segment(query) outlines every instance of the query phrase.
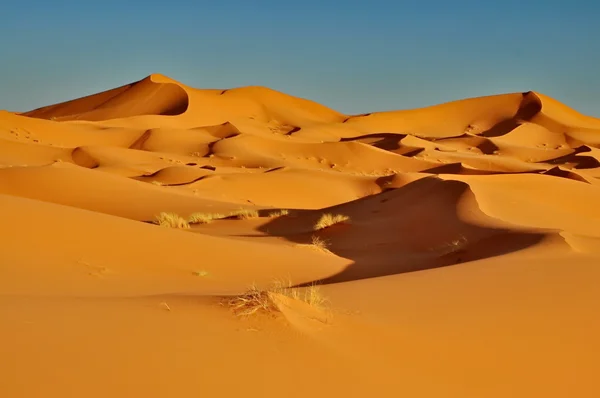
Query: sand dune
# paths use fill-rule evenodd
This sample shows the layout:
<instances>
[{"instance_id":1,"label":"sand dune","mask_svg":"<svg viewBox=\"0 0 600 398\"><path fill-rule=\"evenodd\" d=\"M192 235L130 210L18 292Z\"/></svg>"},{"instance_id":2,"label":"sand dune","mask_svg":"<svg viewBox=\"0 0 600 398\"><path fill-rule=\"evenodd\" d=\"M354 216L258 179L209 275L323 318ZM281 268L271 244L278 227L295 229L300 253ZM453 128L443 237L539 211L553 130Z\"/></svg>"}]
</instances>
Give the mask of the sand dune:
<instances>
[{"instance_id":1,"label":"sand dune","mask_svg":"<svg viewBox=\"0 0 600 398\"><path fill-rule=\"evenodd\" d=\"M30 111L22 114L25 116L58 120L78 120L97 121L107 119L122 118L141 115L163 115L167 116L180 115L188 109L189 99L185 90L177 84L159 79L154 76L149 76L143 80L117 88L82 98Z\"/></svg>"},{"instance_id":2,"label":"sand dune","mask_svg":"<svg viewBox=\"0 0 600 398\"><path fill-rule=\"evenodd\" d=\"M600 397L600 385L596 382L600 303L600 209L600 119L584 115L539 92L513 93L465 99L418 109L346 115L314 102L262 87L199 90L157 73L132 84L18 114L0 111L0 214L1 218L0 315L5 321L2 328L0 395L8 397L121 396L290 396L533 397Z\"/></svg>"}]
</instances>

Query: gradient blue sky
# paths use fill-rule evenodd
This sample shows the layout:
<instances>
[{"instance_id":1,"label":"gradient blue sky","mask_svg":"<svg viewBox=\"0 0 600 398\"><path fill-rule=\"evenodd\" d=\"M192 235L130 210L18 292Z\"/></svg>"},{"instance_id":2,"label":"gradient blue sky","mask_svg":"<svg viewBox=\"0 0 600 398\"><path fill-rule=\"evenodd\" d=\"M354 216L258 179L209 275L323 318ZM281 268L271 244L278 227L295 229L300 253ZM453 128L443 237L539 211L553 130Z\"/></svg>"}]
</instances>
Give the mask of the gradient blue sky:
<instances>
[{"instance_id":1,"label":"gradient blue sky","mask_svg":"<svg viewBox=\"0 0 600 398\"><path fill-rule=\"evenodd\" d=\"M0 29L0 109L23 111L87 95L139 80L152 73L161 73L197 88L227 88L248 85L262 85L294 95L311 99L345 113L359 113L382 110L414 108L474 96L533 90L549 95L585 114L600 116L600 1L513 0L329 1L240 0L192 1L63 1L11 0L3 5Z\"/></svg>"}]
</instances>

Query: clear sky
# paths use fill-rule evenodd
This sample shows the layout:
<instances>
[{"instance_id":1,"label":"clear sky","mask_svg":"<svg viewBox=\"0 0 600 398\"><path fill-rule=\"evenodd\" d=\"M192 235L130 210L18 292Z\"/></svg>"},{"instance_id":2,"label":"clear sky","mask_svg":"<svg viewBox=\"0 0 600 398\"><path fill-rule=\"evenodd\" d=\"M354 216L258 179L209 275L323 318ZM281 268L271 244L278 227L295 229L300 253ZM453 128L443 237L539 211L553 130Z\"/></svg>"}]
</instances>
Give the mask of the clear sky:
<instances>
[{"instance_id":1,"label":"clear sky","mask_svg":"<svg viewBox=\"0 0 600 398\"><path fill-rule=\"evenodd\" d=\"M533 90L549 95L585 114L600 116L600 2L595 0L502 0L446 0L396 1L314 0L292 1L279 0L145 1L132 0L74 1L9 0L1 8L0 39L0 109L23 111L87 95L139 80L152 73L161 73L191 86L201 88L228 88L246 85L262 85L294 95L311 99L345 113L359 113L382 110L415 108L467 97Z\"/></svg>"}]
</instances>

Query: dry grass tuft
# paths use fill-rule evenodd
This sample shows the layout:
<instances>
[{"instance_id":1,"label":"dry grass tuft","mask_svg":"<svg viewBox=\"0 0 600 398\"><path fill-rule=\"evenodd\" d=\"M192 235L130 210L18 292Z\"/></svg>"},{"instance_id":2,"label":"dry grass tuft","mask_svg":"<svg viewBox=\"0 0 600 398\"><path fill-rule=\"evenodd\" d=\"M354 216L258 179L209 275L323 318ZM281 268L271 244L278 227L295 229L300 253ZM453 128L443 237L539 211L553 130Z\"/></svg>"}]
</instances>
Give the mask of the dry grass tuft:
<instances>
[{"instance_id":1,"label":"dry grass tuft","mask_svg":"<svg viewBox=\"0 0 600 398\"><path fill-rule=\"evenodd\" d=\"M230 213L230 216L235 217L239 219L247 219L260 217L258 211L251 209L240 209Z\"/></svg>"},{"instance_id":2,"label":"dry grass tuft","mask_svg":"<svg viewBox=\"0 0 600 398\"><path fill-rule=\"evenodd\" d=\"M279 310L275 304L271 299L267 291L262 291L253 284L244 294L233 297L235 298L230 299L228 303L230 308L239 316L250 316L260 311L270 313L275 312L279 312Z\"/></svg>"},{"instance_id":3,"label":"dry grass tuft","mask_svg":"<svg viewBox=\"0 0 600 398\"><path fill-rule=\"evenodd\" d=\"M226 217L225 215L216 213L194 213L189 216L188 221L191 224L207 224L215 220L222 219Z\"/></svg>"},{"instance_id":4,"label":"dry grass tuft","mask_svg":"<svg viewBox=\"0 0 600 398\"><path fill-rule=\"evenodd\" d=\"M328 301L322 294L319 286L315 284L303 289L293 287L291 281L276 280L271 287L265 290L260 290L253 284L248 291L241 295L233 297L228 303L230 308L239 316L249 316L258 312L275 313L280 311L269 295L269 293L274 293L282 295L292 299L301 301L317 309L323 309L327 305Z\"/></svg>"},{"instance_id":5,"label":"dry grass tuft","mask_svg":"<svg viewBox=\"0 0 600 398\"><path fill-rule=\"evenodd\" d=\"M463 250L469 243L466 237L461 234L458 238L450 242L444 244L438 247L435 247L429 250L434 251L439 253L441 255L446 255L451 253L455 253Z\"/></svg>"},{"instance_id":6,"label":"dry grass tuft","mask_svg":"<svg viewBox=\"0 0 600 398\"><path fill-rule=\"evenodd\" d=\"M323 251L329 251L328 249L329 243L325 240L315 235L313 235L311 239L312 246Z\"/></svg>"},{"instance_id":7,"label":"dry grass tuft","mask_svg":"<svg viewBox=\"0 0 600 398\"><path fill-rule=\"evenodd\" d=\"M161 212L156 218L156 223L161 226L173 228L186 229L190 228L189 223L185 219L174 213Z\"/></svg>"},{"instance_id":8,"label":"dry grass tuft","mask_svg":"<svg viewBox=\"0 0 600 398\"><path fill-rule=\"evenodd\" d=\"M314 234L311 238L311 243L309 244L299 244L296 246L305 247L306 247L317 250L327 253L331 253L328 247L330 245L329 242L315 235Z\"/></svg>"},{"instance_id":9,"label":"dry grass tuft","mask_svg":"<svg viewBox=\"0 0 600 398\"><path fill-rule=\"evenodd\" d=\"M163 184L163 183L159 181L154 180L151 182L153 185L162 186Z\"/></svg>"},{"instance_id":10,"label":"dry grass tuft","mask_svg":"<svg viewBox=\"0 0 600 398\"><path fill-rule=\"evenodd\" d=\"M335 215L328 213L321 216L321 217L314 226L314 230L321 230L336 224L346 222L351 218L348 216L339 214Z\"/></svg>"},{"instance_id":11,"label":"dry grass tuft","mask_svg":"<svg viewBox=\"0 0 600 398\"><path fill-rule=\"evenodd\" d=\"M269 217L274 218L288 215L289 213L289 211L284 209L280 209L282 210L276 211L269 213Z\"/></svg>"},{"instance_id":12,"label":"dry grass tuft","mask_svg":"<svg viewBox=\"0 0 600 398\"><path fill-rule=\"evenodd\" d=\"M270 291L277 293L295 300L298 300L309 304L311 307L321 309L325 307L328 301L322 294L319 286L314 283L303 289L299 288L294 288L291 280L276 280L273 285L273 287Z\"/></svg>"},{"instance_id":13,"label":"dry grass tuft","mask_svg":"<svg viewBox=\"0 0 600 398\"><path fill-rule=\"evenodd\" d=\"M328 303L327 297L324 297L319 286L314 283L304 290L304 294L302 300L308 304L312 307L321 309L325 307Z\"/></svg>"}]
</instances>

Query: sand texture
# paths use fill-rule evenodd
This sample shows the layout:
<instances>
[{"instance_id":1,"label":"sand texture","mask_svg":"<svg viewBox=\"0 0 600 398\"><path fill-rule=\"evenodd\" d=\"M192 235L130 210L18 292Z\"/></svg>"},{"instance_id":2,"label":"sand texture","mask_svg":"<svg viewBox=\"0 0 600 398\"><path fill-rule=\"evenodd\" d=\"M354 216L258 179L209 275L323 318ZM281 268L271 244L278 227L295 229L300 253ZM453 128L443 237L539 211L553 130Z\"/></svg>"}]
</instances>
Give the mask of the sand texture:
<instances>
[{"instance_id":1,"label":"sand texture","mask_svg":"<svg viewBox=\"0 0 600 398\"><path fill-rule=\"evenodd\" d=\"M460 100L424 108L347 116L317 103L265 88L197 89L157 74L126 86L19 114L0 110L0 243L0 396L8 398L123 397L427 397L460 398L600 397L600 119L586 116L538 92L515 93Z\"/></svg>"}]
</instances>

